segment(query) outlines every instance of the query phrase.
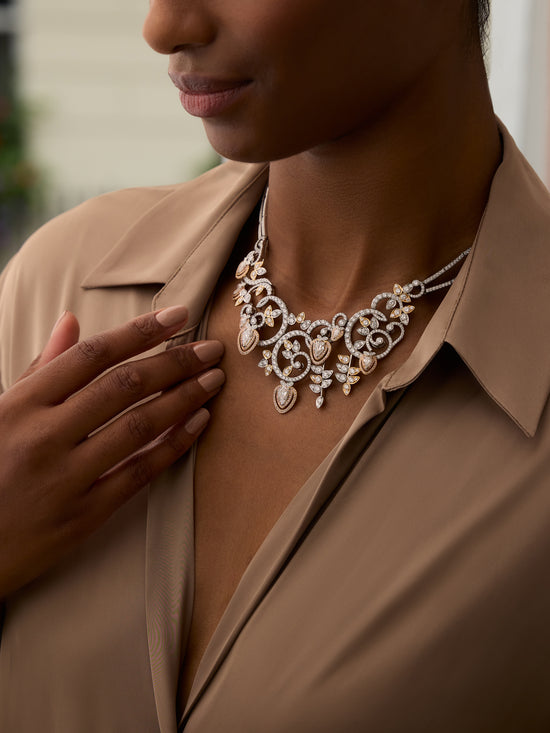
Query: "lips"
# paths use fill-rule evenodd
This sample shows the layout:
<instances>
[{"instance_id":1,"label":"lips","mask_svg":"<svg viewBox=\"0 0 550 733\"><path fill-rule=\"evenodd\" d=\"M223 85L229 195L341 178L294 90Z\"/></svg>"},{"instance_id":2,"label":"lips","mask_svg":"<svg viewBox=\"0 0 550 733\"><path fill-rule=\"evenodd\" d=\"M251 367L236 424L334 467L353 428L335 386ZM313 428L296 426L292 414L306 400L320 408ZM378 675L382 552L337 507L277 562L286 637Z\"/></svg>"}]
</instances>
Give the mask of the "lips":
<instances>
[{"instance_id":1,"label":"lips","mask_svg":"<svg viewBox=\"0 0 550 733\"><path fill-rule=\"evenodd\" d=\"M189 114L203 118L216 116L224 112L243 95L250 84L250 80L214 78L206 76L179 74L169 71L169 76L174 84L180 91L180 100L183 106Z\"/></svg>"}]
</instances>

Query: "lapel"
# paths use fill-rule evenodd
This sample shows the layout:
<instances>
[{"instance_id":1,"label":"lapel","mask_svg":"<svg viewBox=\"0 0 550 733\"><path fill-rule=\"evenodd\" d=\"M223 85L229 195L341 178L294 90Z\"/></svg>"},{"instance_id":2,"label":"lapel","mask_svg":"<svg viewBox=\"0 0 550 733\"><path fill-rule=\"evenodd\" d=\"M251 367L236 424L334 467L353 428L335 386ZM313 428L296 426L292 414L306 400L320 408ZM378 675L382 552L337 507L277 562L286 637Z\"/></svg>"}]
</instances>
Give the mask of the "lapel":
<instances>
[{"instance_id":1,"label":"lapel","mask_svg":"<svg viewBox=\"0 0 550 733\"><path fill-rule=\"evenodd\" d=\"M169 344L193 339L211 293L243 225L260 199L267 180L267 166L227 163L190 183L168 189L159 201L159 190L154 191L154 202L85 278L81 284L84 289L143 285L155 283L163 285L153 300L152 309L183 303L189 307L190 318L185 330L171 339ZM175 705L182 650L189 630L193 603L194 581L193 487L194 450L150 485L148 495L145 571L145 601L150 665L160 733L173 733L177 726Z\"/></svg>"},{"instance_id":2,"label":"lapel","mask_svg":"<svg viewBox=\"0 0 550 733\"><path fill-rule=\"evenodd\" d=\"M246 623L299 546L303 534L327 504L399 402L402 394L446 342L452 345L494 401L529 435L533 435L548 395L550 366L543 356L544 342L535 336L548 327L546 309L539 309L536 299L525 298L526 287L518 285L517 274L535 284L540 294L548 292L549 273L545 270L550 214L548 195L503 127L504 161L496 175L486 211L473 251L408 361L381 382L361 410L352 427L292 501L251 562L213 636L198 669L181 725L186 723ZM166 191L166 195L144 214L84 280L83 287L88 288L155 283L164 284L153 300L154 309L184 302L190 309L189 325L178 338L191 341L216 283L242 226L258 202L267 180L267 167L228 163L198 180ZM181 650L188 632L193 600L193 503L192 488L193 456L187 458L152 484L149 493L147 532L146 582L147 623L152 676L161 733L173 733L176 727L175 706ZM507 315L507 329L494 321L501 317L502 304L494 294L497 277L499 290L514 293L513 307ZM518 338L522 349L512 349Z\"/></svg>"},{"instance_id":3,"label":"lapel","mask_svg":"<svg viewBox=\"0 0 550 733\"><path fill-rule=\"evenodd\" d=\"M336 493L357 460L368 447L397 405L405 390L399 390L387 395L385 384L381 384L370 396L348 432L303 486L279 519L248 566L201 660L180 725L182 729L245 625L297 549L304 534Z\"/></svg>"}]
</instances>

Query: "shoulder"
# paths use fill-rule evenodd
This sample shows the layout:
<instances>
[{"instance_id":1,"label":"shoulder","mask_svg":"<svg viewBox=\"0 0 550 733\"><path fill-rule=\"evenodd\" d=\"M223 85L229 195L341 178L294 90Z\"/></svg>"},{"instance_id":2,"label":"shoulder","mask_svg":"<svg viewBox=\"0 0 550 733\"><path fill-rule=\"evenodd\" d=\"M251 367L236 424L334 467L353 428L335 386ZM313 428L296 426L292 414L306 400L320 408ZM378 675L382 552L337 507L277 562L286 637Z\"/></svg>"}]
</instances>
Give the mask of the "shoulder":
<instances>
[{"instance_id":1,"label":"shoulder","mask_svg":"<svg viewBox=\"0 0 550 733\"><path fill-rule=\"evenodd\" d=\"M185 238L194 239L218 217L230 198L234 200L266 167L227 162L189 182L168 186L128 189L102 195L86 202L50 221L33 234L8 264L0 278L0 363L3 385L11 383L41 349L57 316L65 309L73 310L80 319L85 333L107 328L151 307L152 296L185 251ZM99 267L112 271L113 276L103 290L86 290L86 278Z\"/></svg>"},{"instance_id":2,"label":"shoulder","mask_svg":"<svg viewBox=\"0 0 550 733\"><path fill-rule=\"evenodd\" d=\"M14 258L16 267L39 268L41 275L54 264L55 269L72 261L83 273L95 266L118 240L156 209L174 200L182 217L210 211L220 197L230 188L239 185L251 172L252 166L231 162L227 162L190 181L173 185L124 189L93 198L51 220L33 234Z\"/></svg>"}]
</instances>

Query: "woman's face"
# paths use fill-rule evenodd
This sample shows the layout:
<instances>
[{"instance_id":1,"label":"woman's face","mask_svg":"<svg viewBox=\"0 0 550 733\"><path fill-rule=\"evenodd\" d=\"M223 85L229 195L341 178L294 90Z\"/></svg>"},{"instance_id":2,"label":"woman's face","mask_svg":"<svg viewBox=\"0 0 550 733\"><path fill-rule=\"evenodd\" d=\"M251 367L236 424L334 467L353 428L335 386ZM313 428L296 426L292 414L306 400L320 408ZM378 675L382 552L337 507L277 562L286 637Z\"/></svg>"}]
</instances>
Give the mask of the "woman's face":
<instances>
[{"instance_id":1,"label":"woman's face","mask_svg":"<svg viewBox=\"0 0 550 733\"><path fill-rule=\"evenodd\" d=\"M211 144L220 154L233 159L252 161L274 160L315 148L365 129L439 63L449 48L464 44L467 28L464 0L348 0L344 3L333 0L152 0L144 29L144 38L157 51L170 55L169 72L175 84L183 90L180 96L188 111L202 118Z\"/></svg>"}]
</instances>

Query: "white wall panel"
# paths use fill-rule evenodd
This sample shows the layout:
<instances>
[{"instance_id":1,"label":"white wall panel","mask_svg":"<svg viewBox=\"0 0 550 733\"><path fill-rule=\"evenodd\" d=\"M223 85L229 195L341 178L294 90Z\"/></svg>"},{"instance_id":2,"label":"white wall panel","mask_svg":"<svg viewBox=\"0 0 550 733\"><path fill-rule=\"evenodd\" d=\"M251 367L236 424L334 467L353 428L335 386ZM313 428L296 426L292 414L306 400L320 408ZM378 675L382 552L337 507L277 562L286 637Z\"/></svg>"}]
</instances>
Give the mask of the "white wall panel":
<instances>
[{"instance_id":1,"label":"white wall panel","mask_svg":"<svg viewBox=\"0 0 550 733\"><path fill-rule=\"evenodd\" d=\"M189 117L181 108L176 91L167 76L167 59L156 55L141 38L141 29L148 3L144 0L44 0L21 0L19 14L20 83L24 97L34 110L32 145L34 156L47 173L53 188L70 202L99 191L129 186L171 183L192 177L212 155L200 121Z\"/></svg>"}]
</instances>

